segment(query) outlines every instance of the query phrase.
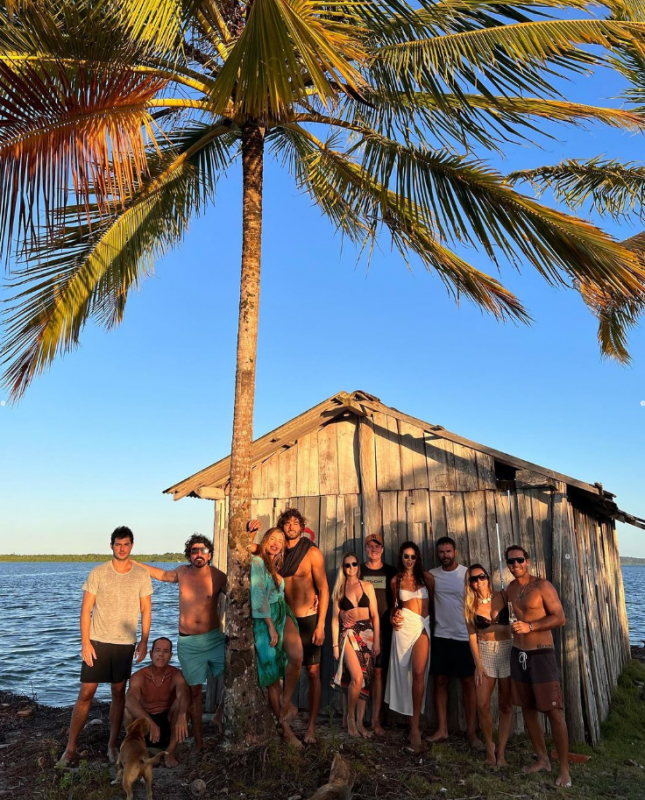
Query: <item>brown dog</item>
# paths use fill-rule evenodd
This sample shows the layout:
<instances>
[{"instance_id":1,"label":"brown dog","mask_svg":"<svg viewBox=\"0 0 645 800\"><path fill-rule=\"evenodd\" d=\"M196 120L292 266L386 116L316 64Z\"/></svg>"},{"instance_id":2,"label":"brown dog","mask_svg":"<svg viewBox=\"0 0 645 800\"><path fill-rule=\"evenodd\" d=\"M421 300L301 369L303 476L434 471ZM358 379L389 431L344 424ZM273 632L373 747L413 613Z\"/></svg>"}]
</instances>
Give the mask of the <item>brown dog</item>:
<instances>
[{"instance_id":1,"label":"brown dog","mask_svg":"<svg viewBox=\"0 0 645 800\"><path fill-rule=\"evenodd\" d=\"M132 786L141 776L145 779L147 791L147 800L152 800L152 779L153 767L165 754L164 750L150 759L144 739L150 728L149 720L145 718L138 718L128 725L126 729L126 736L120 748L117 764L117 775L112 785L116 785L121 779L123 788L126 793L127 800L132 800L133 795Z\"/></svg>"}]
</instances>

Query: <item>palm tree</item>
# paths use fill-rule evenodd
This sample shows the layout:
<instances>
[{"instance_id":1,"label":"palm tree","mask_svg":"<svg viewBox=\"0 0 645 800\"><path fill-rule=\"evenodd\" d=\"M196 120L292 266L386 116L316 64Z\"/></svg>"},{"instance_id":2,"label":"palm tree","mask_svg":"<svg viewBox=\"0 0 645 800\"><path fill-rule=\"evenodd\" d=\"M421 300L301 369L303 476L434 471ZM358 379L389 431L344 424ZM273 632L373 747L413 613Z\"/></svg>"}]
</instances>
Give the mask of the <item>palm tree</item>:
<instances>
[{"instance_id":1,"label":"palm tree","mask_svg":"<svg viewBox=\"0 0 645 800\"><path fill-rule=\"evenodd\" d=\"M13 252L19 266L11 272L4 347L5 379L15 400L55 357L76 347L84 324L91 318L109 329L122 321L127 297L165 252L183 239L190 219L211 205L219 176L237 159L241 159L243 187L243 246L231 474L228 565L229 581L226 714L231 741L265 737L266 718L259 719L249 615L245 523L249 516L252 433L262 225L263 164L267 152L279 160L346 238L369 250L379 235L389 236L401 255L437 272L454 297L466 297L500 319L529 320L519 300L492 277L474 268L451 248L455 243L481 247L494 263L500 255L516 265L531 264L547 281L580 289L598 314L608 300L624 309L645 295L645 273L637 257L598 229L519 193L474 153L480 148L502 148L508 140L536 137L541 118L577 124L590 120L637 131L644 127L639 115L567 102L551 89L555 76L589 69L600 57L581 44L611 48L638 41L643 24L590 17L582 0L520 0L507 5L494 0L342 0L338 3L309 0L0 0L0 244L6 256ZM550 8L581 9L581 20L549 17Z\"/></svg>"}]
</instances>

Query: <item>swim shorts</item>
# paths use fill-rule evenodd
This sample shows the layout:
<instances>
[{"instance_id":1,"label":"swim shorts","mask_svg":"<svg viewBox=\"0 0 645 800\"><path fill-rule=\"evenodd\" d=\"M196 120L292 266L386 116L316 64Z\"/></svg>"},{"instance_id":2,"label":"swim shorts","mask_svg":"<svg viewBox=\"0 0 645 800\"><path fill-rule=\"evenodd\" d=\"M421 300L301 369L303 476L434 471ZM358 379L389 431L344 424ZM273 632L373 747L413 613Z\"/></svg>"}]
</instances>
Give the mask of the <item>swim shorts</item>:
<instances>
[{"instance_id":1,"label":"swim shorts","mask_svg":"<svg viewBox=\"0 0 645 800\"><path fill-rule=\"evenodd\" d=\"M117 684L126 680L130 677L135 648L135 644L114 644L91 640L96 656L92 668L82 662L80 679L81 683L104 683Z\"/></svg>"},{"instance_id":2,"label":"swim shorts","mask_svg":"<svg viewBox=\"0 0 645 800\"><path fill-rule=\"evenodd\" d=\"M149 713L150 717L157 725L160 729L160 737L158 742L152 742L148 733L145 738L147 747L165 749L170 743L172 734L171 725L169 717L169 710L157 713Z\"/></svg>"},{"instance_id":3,"label":"swim shorts","mask_svg":"<svg viewBox=\"0 0 645 800\"><path fill-rule=\"evenodd\" d=\"M468 641L457 640L440 637L432 637L431 646L431 661L430 672L434 675L454 676L460 678L467 678L473 676L475 671L475 664Z\"/></svg>"},{"instance_id":4,"label":"swim shorts","mask_svg":"<svg viewBox=\"0 0 645 800\"><path fill-rule=\"evenodd\" d=\"M180 633L178 642L177 653L185 680L190 687L203 684L207 679L209 671L215 678L223 673L225 653L225 635L218 627L204 634L186 635Z\"/></svg>"},{"instance_id":5,"label":"swim shorts","mask_svg":"<svg viewBox=\"0 0 645 800\"><path fill-rule=\"evenodd\" d=\"M563 707L559 670L556 662L554 648L542 648L525 651L513 647L511 653L511 682L512 700L514 704L526 708L535 709L543 713Z\"/></svg>"},{"instance_id":6,"label":"swim shorts","mask_svg":"<svg viewBox=\"0 0 645 800\"><path fill-rule=\"evenodd\" d=\"M320 664L322 647L311 642L318 622L318 614L314 614L303 617L296 617L297 621L301 640L303 647L303 666L310 666Z\"/></svg>"}]
</instances>

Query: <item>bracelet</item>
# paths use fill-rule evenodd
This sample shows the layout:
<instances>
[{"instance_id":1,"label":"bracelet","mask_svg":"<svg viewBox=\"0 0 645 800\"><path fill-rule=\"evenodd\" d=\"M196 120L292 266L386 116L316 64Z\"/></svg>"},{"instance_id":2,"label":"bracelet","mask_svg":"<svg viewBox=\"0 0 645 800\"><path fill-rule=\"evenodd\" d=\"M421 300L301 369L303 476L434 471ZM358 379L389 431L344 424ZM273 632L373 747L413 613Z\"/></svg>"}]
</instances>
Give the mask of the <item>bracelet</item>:
<instances>
[{"instance_id":1,"label":"bracelet","mask_svg":"<svg viewBox=\"0 0 645 800\"><path fill-rule=\"evenodd\" d=\"M333 645L333 648L338 648L339 646L339 644L337 643Z\"/></svg>"},{"instance_id":2,"label":"bracelet","mask_svg":"<svg viewBox=\"0 0 645 800\"><path fill-rule=\"evenodd\" d=\"M533 631L532 623L529 623L529 633L532 633Z\"/></svg>"}]
</instances>

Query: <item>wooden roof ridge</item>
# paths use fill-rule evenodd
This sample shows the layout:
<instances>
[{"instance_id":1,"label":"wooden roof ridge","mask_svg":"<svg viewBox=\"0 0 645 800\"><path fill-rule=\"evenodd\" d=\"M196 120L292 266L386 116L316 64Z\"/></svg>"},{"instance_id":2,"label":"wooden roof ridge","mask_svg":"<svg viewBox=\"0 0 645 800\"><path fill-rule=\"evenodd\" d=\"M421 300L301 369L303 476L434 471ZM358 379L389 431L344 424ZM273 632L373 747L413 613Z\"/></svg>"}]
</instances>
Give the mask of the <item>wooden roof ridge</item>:
<instances>
[{"instance_id":1,"label":"wooden roof ridge","mask_svg":"<svg viewBox=\"0 0 645 800\"><path fill-rule=\"evenodd\" d=\"M282 448L290 447L300 437L325 424L340 414L347 411L364 416L360 403L365 400L380 402L378 398L368 393L359 390L349 393L342 391L337 393L254 441L252 447L252 460L254 464L267 458ZM199 496L199 490L203 487L218 483L226 479L229 474L230 455L218 461L164 490L163 493L172 494L175 501L190 495Z\"/></svg>"},{"instance_id":2,"label":"wooden roof ridge","mask_svg":"<svg viewBox=\"0 0 645 800\"><path fill-rule=\"evenodd\" d=\"M624 522L645 529L645 520L620 510L612 500L616 496L605 490L600 482L591 484L468 439L437 425L406 414L393 407L385 405L375 396L361 390L350 392L339 392L252 442L252 460L254 464L265 460L279 450L292 446L298 438L325 424L346 411L362 416L370 412L383 413L444 439L467 447L492 457L499 462L517 469L529 470L552 480L563 482L569 486L596 497L606 509L606 513ZM226 481L229 474L230 455L163 491L173 495L173 499L178 500L186 496L216 498L224 495L223 490L206 491L206 487Z\"/></svg>"}]
</instances>

